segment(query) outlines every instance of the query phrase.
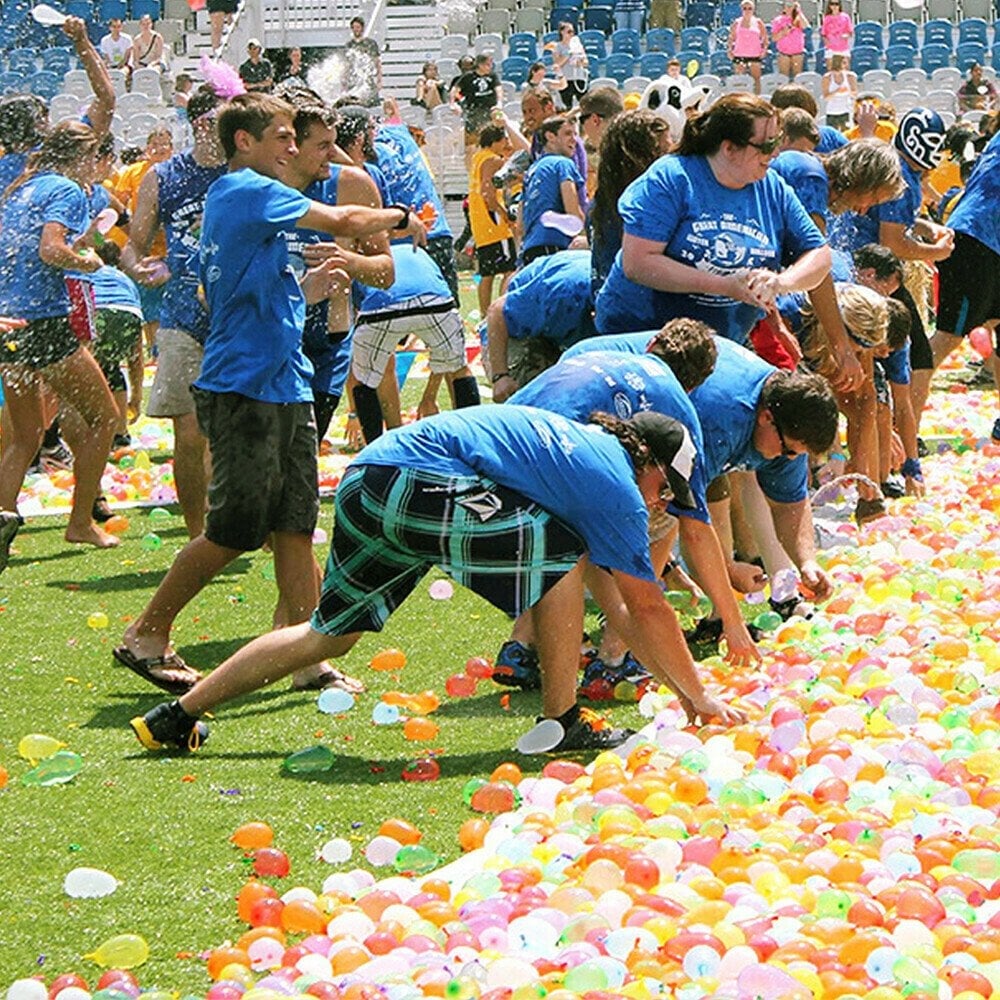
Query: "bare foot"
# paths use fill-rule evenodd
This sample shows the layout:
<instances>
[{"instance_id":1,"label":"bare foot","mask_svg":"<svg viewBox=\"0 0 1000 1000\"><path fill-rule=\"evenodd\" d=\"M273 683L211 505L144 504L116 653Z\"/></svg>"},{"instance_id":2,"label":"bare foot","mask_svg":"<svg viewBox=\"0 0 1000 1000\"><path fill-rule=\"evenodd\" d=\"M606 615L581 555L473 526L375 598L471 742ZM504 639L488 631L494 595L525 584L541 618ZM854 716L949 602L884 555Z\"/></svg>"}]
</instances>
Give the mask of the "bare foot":
<instances>
[{"instance_id":1,"label":"bare foot","mask_svg":"<svg viewBox=\"0 0 1000 1000\"><path fill-rule=\"evenodd\" d=\"M112 548L120 545L120 539L101 529L96 523L92 522L83 528L78 528L71 525L67 527L64 537L66 541L79 544L89 544L99 548Z\"/></svg>"},{"instance_id":2,"label":"bare foot","mask_svg":"<svg viewBox=\"0 0 1000 1000\"><path fill-rule=\"evenodd\" d=\"M358 679L350 676L337 669L326 661L303 669L295 673L292 680L292 686L294 690L321 690L327 688L337 688L352 694L362 693L365 689L364 683Z\"/></svg>"}]
</instances>

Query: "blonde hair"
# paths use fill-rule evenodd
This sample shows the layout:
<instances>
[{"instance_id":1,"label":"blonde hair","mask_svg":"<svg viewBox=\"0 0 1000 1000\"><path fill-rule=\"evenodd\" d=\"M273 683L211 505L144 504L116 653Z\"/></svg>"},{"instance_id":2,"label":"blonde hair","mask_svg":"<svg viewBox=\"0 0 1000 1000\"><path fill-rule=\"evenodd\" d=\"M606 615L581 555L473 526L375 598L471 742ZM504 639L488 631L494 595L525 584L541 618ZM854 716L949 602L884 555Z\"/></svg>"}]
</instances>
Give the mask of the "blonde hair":
<instances>
[{"instance_id":1,"label":"blonde hair","mask_svg":"<svg viewBox=\"0 0 1000 1000\"><path fill-rule=\"evenodd\" d=\"M857 284L842 283L836 285L837 302L845 325L858 350L866 350L881 346L887 341L889 322L889 312L885 297L873 290ZM837 363L830 348L829 342L810 304L803 309L802 344L804 358L812 369L829 380L837 371Z\"/></svg>"}]
</instances>

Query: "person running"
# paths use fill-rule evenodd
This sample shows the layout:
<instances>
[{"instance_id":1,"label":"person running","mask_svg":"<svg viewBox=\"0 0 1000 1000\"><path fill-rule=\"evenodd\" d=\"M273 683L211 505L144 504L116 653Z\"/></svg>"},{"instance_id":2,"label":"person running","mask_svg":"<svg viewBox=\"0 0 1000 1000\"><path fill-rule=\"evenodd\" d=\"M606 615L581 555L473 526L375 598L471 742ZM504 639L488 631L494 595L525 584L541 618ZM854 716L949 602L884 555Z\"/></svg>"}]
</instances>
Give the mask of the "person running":
<instances>
[{"instance_id":1,"label":"person running","mask_svg":"<svg viewBox=\"0 0 1000 1000\"><path fill-rule=\"evenodd\" d=\"M706 690L691 662L672 660L666 653L681 641L676 621L662 614L663 595L649 560L648 513L674 499L684 508L692 504L689 482L694 446L682 425L660 414L643 413L624 420L605 414L592 414L590 427L532 407L483 407L446 413L399 428L365 449L346 471L336 495L333 535L322 593L311 620L255 639L179 700L159 705L130 724L145 749L195 749L208 735L198 716L237 696L251 692L318 658L344 656L365 632L378 632L434 564L513 618L531 608L538 638L542 681L542 721L517 744L523 753L610 749L626 740L629 731L602 727L576 703L576 672L583 621L584 558L611 573L625 602L622 630L655 677L674 688L690 718L733 724L746 717ZM594 517L593 496L602 498L604 517Z\"/></svg>"},{"instance_id":2,"label":"person running","mask_svg":"<svg viewBox=\"0 0 1000 1000\"><path fill-rule=\"evenodd\" d=\"M0 296L7 311L28 322L7 339L0 361L0 371L5 389L5 437L0 463L0 512L4 513L0 535L0 562L6 564L11 544L21 522L17 515L18 496L27 471L41 443L45 427L42 402L43 386L51 390L82 418L67 423L64 432L70 433L75 485L65 540L110 549L120 541L94 523L92 515L117 419L117 409L106 380L88 347L74 334L69 318L71 305L65 277L66 271L96 272L103 264L93 249L87 197L84 190L93 173L98 140L92 128L79 122L63 122L52 129L28 160L24 171L3 194L0 204Z\"/></svg>"},{"instance_id":3,"label":"person running","mask_svg":"<svg viewBox=\"0 0 1000 1000\"><path fill-rule=\"evenodd\" d=\"M207 312L198 297L198 256L205 198L210 185L227 172L215 122L224 101L209 87L203 87L189 100L188 111L194 138L193 147L151 167L139 183L127 244L122 255L123 268L142 288L162 288L159 327L156 332L158 363L147 407L147 416L171 419L174 436L174 479L177 496L189 538L197 538L203 531L209 473L206 441L198 426L190 386L200 371L209 324ZM150 253L161 230L165 237L166 261Z\"/></svg>"},{"instance_id":4,"label":"person running","mask_svg":"<svg viewBox=\"0 0 1000 1000\"><path fill-rule=\"evenodd\" d=\"M243 552L259 548L269 538L275 557L277 582L289 622L301 621L316 602L317 583L311 541L318 511L316 442L308 364L301 347L306 295L289 269L286 242L277 236L289 226L319 230L334 236L361 236L395 227L419 241L424 227L409 210L324 205L308 199L275 179L295 149L292 105L268 95L248 94L235 97L218 116L218 133L230 170L213 184L206 198L200 244L200 274L209 310L210 328L200 373L193 387L199 422L211 450L213 468L205 530L182 549L147 607L129 626L114 659L152 683L174 693L190 689L195 672L170 648L170 631L177 614L220 571Z\"/></svg>"}]
</instances>

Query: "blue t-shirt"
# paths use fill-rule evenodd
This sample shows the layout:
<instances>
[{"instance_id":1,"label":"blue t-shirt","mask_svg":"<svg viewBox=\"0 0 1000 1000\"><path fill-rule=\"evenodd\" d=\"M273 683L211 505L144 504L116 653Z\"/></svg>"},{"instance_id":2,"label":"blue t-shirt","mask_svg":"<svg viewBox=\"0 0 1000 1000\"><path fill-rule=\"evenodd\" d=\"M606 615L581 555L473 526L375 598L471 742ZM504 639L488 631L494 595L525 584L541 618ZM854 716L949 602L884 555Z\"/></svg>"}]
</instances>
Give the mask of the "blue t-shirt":
<instances>
[{"instance_id":1,"label":"blue t-shirt","mask_svg":"<svg viewBox=\"0 0 1000 1000\"><path fill-rule=\"evenodd\" d=\"M577 191L580 204L585 214L589 214L591 206L587 196L585 179L588 174L588 159L582 138L577 135L573 154L571 158L577 168L581 180L577 185ZM544 149L544 142L541 131L537 130L532 136L530 148L530 160L534 162L545 154Z\"/></svg>"},{"instance_id":2,"label":"blue t-shirt","mask_svg":"<svg viewBox=\"0 0 1000 1000\"><path fill-rule=\"evenodd\" d=\"M625 419L644 411L660 413L678 420L689 430L698 457L703 450L700 424L688 396L668 366L656 356L607 351L603 352L588 351L565 358L543 372L511 397L507 404L535 406L584 423L598 410ZM670 505L673 515L694 517L707 523L709 518L705 492L706 485L700 457L696 459L690 483L697 509L693 511Z\"/></svg>"},{"instance_id":3,"label":"blue t-shirt","mask_svg":"<svg viewBox=\"0 0 1000 1000\"><path fill-rule=\"evenodd\" d=\"M27 162L29 153L10 153L0 157L0 197L6 189L23 171Z\"/></svg>"},{"instance_id":4,"label":"blue t-shirt","mask_svg":"<svg viewBox=\"0 0 1000 1000\"><path fill-rule=\"evenodd\" d=\"M392 430L365 448L352 464L406 467L444 476L482 475L531 499L580 534L593 564L651 581L655 580L649 556L648 512L635 481L634 465L617 439L596 427L587 427L556 414L531 407L483 406L451 411Z\"/></svg>"},{"instance_id":5,"label":"blue t-shirt","mask_svg":"<svg viewBox=\"0 0 1000 1000\"><path fill-rule=\"evenodd\" d=\"M454 302L452 294L437 265L426 251L408 242L404 244L392 244L390 248L395 270L395 278L390 288L379 288L360 285L363 296L358 315L392 311L405 306L418 296L429 296L442 302Z\"/></svg>"},{"instance_id":6,"label":"blue t-shirt","mask_svg":"<svg viewBox=\"0 0 1000 1000\"><path fill-rule=\"evenodd\" d=\"M382 173L391 196L388 203L397 203L420 210L429 201L436 211L436 219L427 234L429 238L452 235L445 216L444 207L430 171L419 147L405 124L383 124L376 133L375 145L377 166Z\"/></svg>"},{"instance_id":7,"label":"blue t-shirt","mask_svg":"<svg viewBox=\"0 0 1000 1000\"><path fill-rule=\"evenodd\" d=\"M556 154L546 154L532 164L525 175L522 214L524 234L521 251L538 246L552 245L565 249L569 246L572 237L556 229L545 226L541 221L542 214L550 210L561 214L566 212L560 187L564 181L571 181L575 186L581 179L578 171L572 160L568 157Z\"/></svg>"},{"instance_id":8,"label":"blue t-shirt","mask_svg":"<svg viewBox=\"0 0 1000 1000\"><path fill-rule=\"evenodd\" d=\"M133 313L141 318L143 314L139 290L135 282L127 275L116 267L106 265L88 276L93 288L96 309L107 308Z\"/></svg>"},{"instance_id":9,"label":"blue t-shirt","mask_svg":"<svg viewBox=\"0 0 1000 1000\"><path fill-rule=\"evenodd\" d=\"M825 125L819 126L820 140L814 151L818 154L824 154L832 152L848 144L849 140L841 131L831 126Z\"/></svg>"},{"instance_id":10,"label":"blue t-shirt","mask_svg":"<svg viewBox=\"0 0 1000 1000\"><path fill-rule=\"evenodd\" d=\"M538 337L551 341L562 349L593 334L591 286L591 253L584 251L567 251L536 259L515 273L508 285L503 311L509 337L516 340Z\"/></svg>"},{"instance_id":11,"label":"blue t-shirt","mask_svg":"<svg viewBox=\"0 0 1000 1000\"><path fill-rule=\"evenodd\" d=\"M626 189L618 203L626 234L665 245L665 255L686 265L721 275L751 268L778 270L826 241L788 185L772 170L761 180L737 190L719 185L706 159L698 156L667 156L658 160ZM597 299L596 327L602 334L659 328L667 319L684 316L703 320L721 336L742 344L764 312L754 306L715 295L661 292L629 280L624 274L621 250Z\"/></svg>"},{"instance_id":12,"label":"blue t-shirt","mask_svg":"<svg viewBox=\"0 0 1000 1000\"><path fill-rule=\"evenodd\" d=\"M167 250L166 263L172 275L163 288L160 322L162 328L183 330L203 345L209 332L208 314L198 298L199 275L198 258L206 195L211 184L226 173L226 165L200 166L190 150L174 155L165 162L153 165L158 180L158 216L165 235Z\"/></svg>"},{"instance_id":13,"label":"blue t-shirt","mask_svg":"<svg viewBox=\"0 0 1000 1000\"><path fill-rule=\"evenodd\" d=\"M312 367L301 348L305 301L290 265L283 232L309 212L311 202L296 190L247 168L225 174L213 184L206 198L200 252L201 279L209 306L210 325L201 372L195 384L200 389L221 393L230 392L271 403L312 402Z\"/></svg>"},{"instance_id":14,"label":"blue t-shirt","mask_svg":"<svg viewBox=\"0 0 1000 1000\"><path fill-rule=\"evenodd\" d=\"M971 237L988 247L995 253L1000 254L1000 136L994 136L987 145L977 161L966 185L965 192L947 221L950 227Z\"/></svg>"},{"instance_id":15,"label":"blue t-shirt","mask_svg":"<svg viewBox=\"0 0 1000 1000\"><path fill-rule=\"evenodd\" d=\"M15 190L0 206L0 300L5 314L28 320L69 315L70 303L65 281L66 271L43 263L38 254L44 225L56 222L66 228L68 242L85 231L89 221L89 208L86 194L78 184L63 175L45 172L35 175Z\"/></svg>"},{"instance_id":16,"label":"blue t-shirt","mask_svg":"<svg viewBox=\"0 0 1000 1000\"><path fill-rule=\"evenodd\" d=\"M770 169L778 173L791 187L810 215L824 217L827 212L829 200L829 186L828 177L821 161L812 154L794 150L786 150L779 154L770 164Z\"/></svg>"},{"instance_id":17,"label":"blue t-shirt","mask_svg":"<svg viewBox=\"0 0 1000 1000\"><path fill-rule=\"evenodd\" d=\"M701 426L704 449L699 451L699 465L703 465L705 480L709 483L724 472L743 469L756 470L756 477L765 495L778 502L796 502L807 497L808 458L803 454L792 460L782 457L767 460L753 447L752 438L760 396L766 381L777 370L755 354L730 341L716 336L717 362L712 374L689 395ZM643 354L655 330L635 333L603 336L575 345L565 353L562 360L594 350Z\"/></svg>"},{"instance_id":18,"label":"blue t-shirt","mask_svg":"<svg viewBox=\"0 0 1000 1000\"><path fill-rule=\"evenodd\" d=\"M846 212L839 217L835 227L831 231L831 243L838 248L853 255L854 251L869 243L878 243L881 223L897 223L907 227L911 226L919 215L923 199L920 173L901 155L900 164L906 188L901 196L894 200L874 206L862 214Z\"/></svg>"}]
</instances>

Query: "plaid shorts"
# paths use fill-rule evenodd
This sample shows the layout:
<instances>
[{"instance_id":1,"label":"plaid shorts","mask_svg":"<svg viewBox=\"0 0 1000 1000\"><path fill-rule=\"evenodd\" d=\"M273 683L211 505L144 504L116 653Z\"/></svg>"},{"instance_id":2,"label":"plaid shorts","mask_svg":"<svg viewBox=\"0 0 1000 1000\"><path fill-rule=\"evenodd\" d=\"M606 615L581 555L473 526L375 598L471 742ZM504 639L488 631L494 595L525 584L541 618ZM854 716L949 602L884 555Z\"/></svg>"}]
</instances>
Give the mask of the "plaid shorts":
<instances>
[{"instance_id":1,"label":"plaid shorts","mask_svg":"<svg viewBox=\"0 0 1000 1000\"><path fill-rule=\"evenodd\" d=\"M464 324L453 300L431 295L421 295L401 303L391 312L362 314L358 317L353 340L352 373L361 384L374 388L379 385L389 361L401 339L412 334L424 342L429 352L429 368L432 373L445 374L460 370L465 364Z\"/></svg>"},{"instance_id":2,"label":"plaid shorts","mask_svg":"<svg viewBox=\"0 0 1000 1000\"><path fill-rule=\"evenodd\" d=\"M343 635L359 631L380 631L394 610L404 601L431 567L438 565L456 580L513 618L538 602L580 559L586 548L577 533L533 501L484 477L432 475L413 469L371 465L349 467L336 492L334 529L320 601L311 621L311 628L329 635Z\"/></svg>"}]
</instances>

